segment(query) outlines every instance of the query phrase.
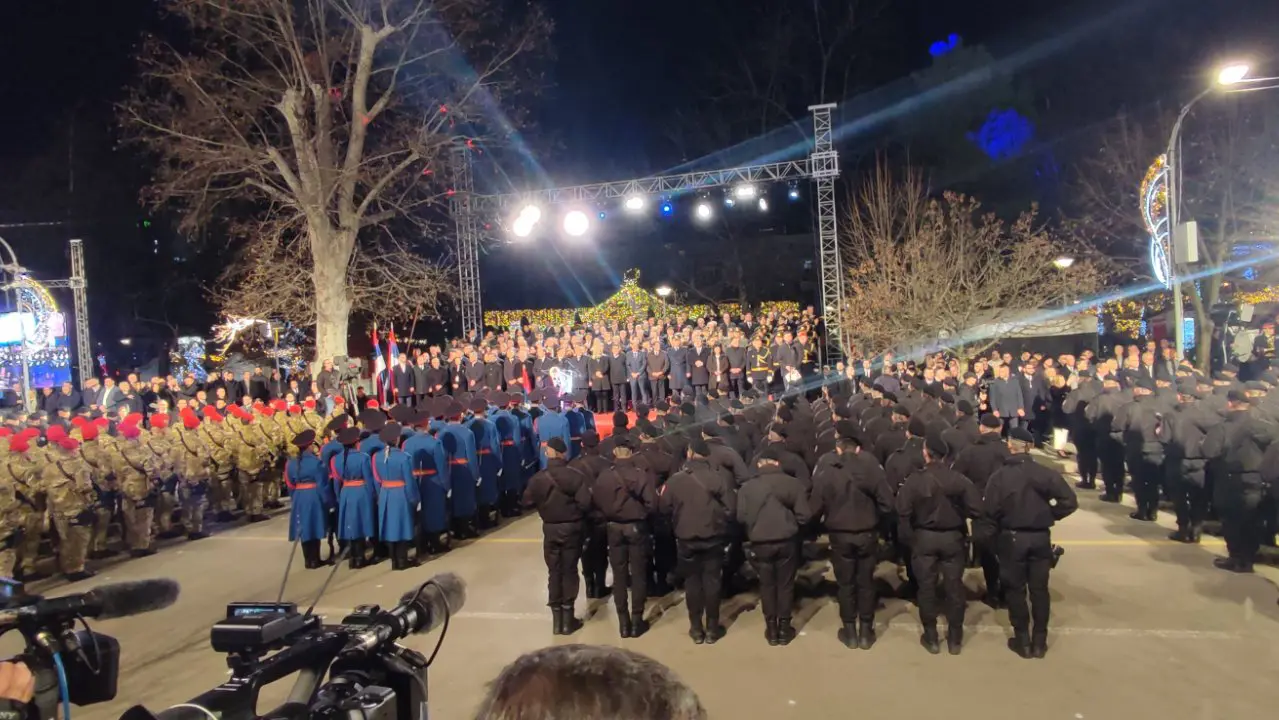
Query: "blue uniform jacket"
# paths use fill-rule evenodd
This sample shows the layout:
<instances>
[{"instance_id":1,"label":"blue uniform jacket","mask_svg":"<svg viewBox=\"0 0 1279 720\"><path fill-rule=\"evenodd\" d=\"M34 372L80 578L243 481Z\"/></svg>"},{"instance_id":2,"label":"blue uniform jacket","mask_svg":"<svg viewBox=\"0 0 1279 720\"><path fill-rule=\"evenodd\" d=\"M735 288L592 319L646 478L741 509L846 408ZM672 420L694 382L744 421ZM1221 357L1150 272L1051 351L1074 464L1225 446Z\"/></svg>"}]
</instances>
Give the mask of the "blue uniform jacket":
<instances>
[{"instance_id":1,"label":"blue uniform jacket","mask_svg":"<svg viewBox=\"0 0 1279 720\"><path fill-rule=\"evenodd\" d=\"M571 438L569 420L561 413L548 411L537 419L534 426L539 443L539 468L546 469L546 457L544 451L545 444L553 437L560 437L565 444L570 450L570 460L571 458Z\"/></svg>"},{"instance_id":2,"label":"blue uniform jacket","mask_svg":"<svg viewBox=\"0 0 1279 720\"><path fill-rule=\"evenodd\" d=\"M284 473L284 480L290 491L291 501L289 540L313 541L323 539L326 535L327 510L334 505L334 499L325 466L315 454L308 452L287 461Z\"/></svg>"},{"instance_id":3,"label":"blue uniform jacket","mask_svg":"<svg viewBox=\"0 0 1279 720\"><path fill-rule=\"evenodd\" d=\"M422 530L433 535L448 530L448 500L450 491L449 468L446 455L440 442L434 437L425 433L416 433L404 442L403 451L410 456L414 477L418 480L421 505Z\"/></svg>"},{"instance_id":4,"label":"blue uniform jacket","mask_svg":"<svg viewBox=\"0 0 1279 720\"><path fill-rule=\"evenodd\" d=\"M499 482L499 491L504 492L522 492L524 468L524 453L519 419L508 411L502 410L494 414L493 419L500 445L503 469Z\"/></svg>"},{"instance_id":5,"label":"blue uniform jacket","mask_svg":"<svg viewBox=\"0 0 1279 720\"><path fill-rule=\"evenodd\" d=\"M338 496L338 538L345 541L376 537L375 517L376 505L376 489L369 456L357 450L345 450L333 457L330 463L330 471L341 489Z\"/></svg>"},{"instance_id":6,"label":"blue uniform jacket","mask_svg":"<svg viewBox=\"0 0 1279 720\"><path fill-rule=\"evenodd\" d=\"M440 431L438 438L443 447L448 460L451 495L451 515L456 518L470 518L476 513L476 487L479 476L479 467L475 445L475 436L469 429L458 423L447 423Z\"/></svg>"},{"instance_id":7,"label":"blue uniform jacket","mask_svg":"<svg viewBox=\"0 0 1279 720\"><path fill-rule=\"evenodd\" d=\"M486 418L472 418L466 424L474 436L479 470L479 481L476 492L478 504L491 507L496 504L499 494L498 482L504 466L498 430L493 422Z\"/></svg>"},{"instance_id":8,"label":"blue uniform jacket","mask_svg":"<svg viewBox=\"0 0 1279 720\"><path fill-rule=\"evenodd\" d=\"M406 542L415 539L414 519L419 501L419 487L415 480L410 456L401 450L391 448L380 451L372 458L372 471L378 487L378 526L379 539L384 542Z\"/></svg>"},{"instance_id":9,"label":"blue uniform jacket","mask_svg":"<svg viewBox=\"0 0 1279 720\"><path fill-rule=\"evenodd\" d=\"M332 458L336 455L340 455L343 449L342 445L334 439L322 446L320 453L320 459L325 470L328 481L330 497L336 498L340 491L340 484L332 473Z\"/></svg>"}]
</instances>

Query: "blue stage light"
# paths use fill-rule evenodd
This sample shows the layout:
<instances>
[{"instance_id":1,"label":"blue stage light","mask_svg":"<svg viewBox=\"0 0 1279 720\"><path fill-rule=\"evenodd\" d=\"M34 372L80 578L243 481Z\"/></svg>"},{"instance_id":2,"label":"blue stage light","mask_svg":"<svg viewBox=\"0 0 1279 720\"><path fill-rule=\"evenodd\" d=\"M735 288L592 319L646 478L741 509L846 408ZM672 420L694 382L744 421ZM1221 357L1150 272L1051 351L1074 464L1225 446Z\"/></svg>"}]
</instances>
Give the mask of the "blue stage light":
<instances>
[{"instance_id":1,"label":"blue stage light","mask_svg":"<svg viewBox=\"0 0 1279 720\"><path fill-rule=\"evenodd\" d=\"M601 210L598 214L598 219L602 220L606 219L606 212L602 211Z\"/></svg>"},{"instance_id":2,"label":"blue stage light","mask_svg":"<svg viewBox=\"0 0 1279 720\"><path fill-rule=\"evenodd\" d=\"M797 188L791 188L788 193L789 199L793 201L799 199L800 194Z\"/></svg>"},{"instance_id":3,"label":"blue stage light","mask_svg":"<svg viewBox=\"0 0 1279 720\"><path fill-rule=\"evenodd\" d=\"M660 213L664 216L670 216L674 211L673 204L669 201L664 201L660 207Z\"/></svg>"}]
</instances>

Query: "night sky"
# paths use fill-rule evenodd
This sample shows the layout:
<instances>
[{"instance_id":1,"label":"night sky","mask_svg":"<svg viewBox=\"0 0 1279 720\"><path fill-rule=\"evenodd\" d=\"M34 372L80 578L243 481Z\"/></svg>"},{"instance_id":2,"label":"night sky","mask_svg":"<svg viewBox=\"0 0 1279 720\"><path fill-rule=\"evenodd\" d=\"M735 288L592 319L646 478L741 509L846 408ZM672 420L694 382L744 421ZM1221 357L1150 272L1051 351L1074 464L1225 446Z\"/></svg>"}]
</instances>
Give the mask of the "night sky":
<instances>
[{"instance_id":1,"label":"night sky","mask_svg":"<svg viewBox=\"0 0 1279 720\"><path fill-rule=\"evenodd\" d=\"M0 145L0 235L13 244L24 264L43 277L66 277L66 238L84 237L89 258L91 318L96 339L110 344L121 336L204 331L212 318L198 288L216 277L220 266L216 245L192 247L172 233L172 218L140 209L137 190L148 178L145 161L116 149L113 103L132 76L130 52L141 33L156 24L154 0L44 0L6 4L0 14L0 95L6 103ZM847 124L883 108L910 108L903 118L846 136L840 146L846 179L853 177L878 150L914 144L902 127L944 127L948 120L946 103L912 107L912 74L930 66L929 44L953 33L988 49L1029 97L1038 147L1048 147L1064 176L1109 118L1122 108L1176 105L1205 81L1204 70L1223 58L1246 56L1258 67L1279 75L1279 4L1269 0L1127 0L1030 3L1021 0L884 0L872 35L861 44L855 98L843 107ZM767 26L739 0L604 2L596 0L546 0L556 21L554 71L531 140L542 168L561 185L644 176L697 160L708 148L671 141L681 116L704 122L706 99L717 91L712 77L727 72L740 57L768 44ZM555 306L599 295L626 268L614 267L606 252L578 252L543 259L540 278L580 272L588 279L575 289L539 281L512 291L486 285L487 306ZM509 276L527 265L527 258L499 247L485 258L486 271ZM670 230L614 231L619 246L688 234L689 228L672 222ZM962 164L937 171L956 183L994 183L983 166ZM773 220L770 232L805 232L806 211ZM808 100L795 97L789 111L802 116Z\"/></svg>"}]
</instances>

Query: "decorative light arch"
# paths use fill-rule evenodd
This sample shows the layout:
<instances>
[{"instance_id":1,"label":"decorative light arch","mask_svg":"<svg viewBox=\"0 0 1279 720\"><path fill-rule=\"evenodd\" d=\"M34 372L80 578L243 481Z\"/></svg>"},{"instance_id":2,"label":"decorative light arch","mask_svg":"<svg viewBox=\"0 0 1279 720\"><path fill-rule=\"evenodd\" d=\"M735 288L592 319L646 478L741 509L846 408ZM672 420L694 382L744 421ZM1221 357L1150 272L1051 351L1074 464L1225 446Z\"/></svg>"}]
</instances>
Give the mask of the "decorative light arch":
<instances>
[{"instance_id":1,"label":"decorative light arch","mask_svg":"<svg viewBox=\"0 0 1279 720\"><path fill-rule=\"evenodd\" d=\"M19 295L19 306L32 314L34 318L33 331L26 337L23 350L29 360L35 360L36 355L54 346L56 334L55 316L58 312L57 303L47 288L29 275L21 274L13 280L12 289Z\"/></svg>"},{"instance_id":2,"label":"decorative light arch","mask_svg":"<svg viewBox=\"0 0 1279 720\"><path fill-rule=\"evenodd\" d=\"M1152 270L1156 280L1166 287L1170 287L1172 275L1167 198L1167 155L1160 155L1150 167L1144 178L1140 189L1141 207L1146 228L1150 235L1150 244L1149 253Z\"/></svg>"}]
</instances>

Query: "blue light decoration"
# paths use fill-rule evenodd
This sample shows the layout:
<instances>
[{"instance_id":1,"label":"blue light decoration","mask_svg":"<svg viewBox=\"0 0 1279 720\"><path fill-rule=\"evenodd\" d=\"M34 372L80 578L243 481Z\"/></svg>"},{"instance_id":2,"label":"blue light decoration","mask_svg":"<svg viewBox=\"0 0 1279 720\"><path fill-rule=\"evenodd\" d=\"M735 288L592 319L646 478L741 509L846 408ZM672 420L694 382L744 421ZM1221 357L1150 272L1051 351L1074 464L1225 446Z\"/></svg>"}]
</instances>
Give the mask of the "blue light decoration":
<instances>
[{"instance_id":1,"label":"blue light decoration","mask_svg":"<svg viewBox=\"0 0 1279 720\"><path fill-rule=\"evenodd\" d=\"M171 364L174 368L174 374L182 376L189 374L193 375L198 382L204 382L208 376L204 366L206 355L204 338L197 336L186 336L178 338L177 352L171 354Z\"/></svg>"},{"instance_id":2,"label":"blue light decoration","mask_svg":"<svg viewBox=\"0 0 1279 720\"><path fill-rule=\"evenodd\" d=\"M660 206L660 212L662 216L668 217L672 215L674 210L673 204L669 201L663 201Z\"/></svg>"},{"instance_id":3,"label":"blue light decoration","mask_svg":"<svg viewBox=\"0 0 1279 720\"><path fill-rule=\"evenodd\" d=\"M1186 350L1194 349L1197 337L1195 327L1195 318L1192 316L1187 316L1183 318L1183 340Z\"/></svg>"},{"instance_id":4,"label":"blue light decoration","mask_svg":"<svg viewBox=\"0 0 1279 720\"><path fill-rule=\"evenodd\" d=\"M1247 266L1243 271L1243 277L1247 280L1256 280L1256 269L1252 266Z\"/></svg>"},{"instance_id":5,"label":"blue light decoration","mask_svg":"<svg viewBox=\"0 0 1279 720\"><path fill-rule=\"evenodd\" d=\"M1030 142L1033 138L1034 131L1032 123L1014 109L997 109L991 111L982 125L976 132L968 132L967 137L992 160L1002 160L1017 156Z\"/></svg>"},{"instance_id":6,"label":"blue light decoration","mask_svg":"<svg viewBox=\"0 0 1279 720\"><path fill-rule=\"evenodd\" d=\"M951 32L946 39L937 41L931 44L929 48L929 52L932 57L938 58L948 54L959 48L962 43L962 38L957 34Z\"/></svg>"},{"instance_id":7,"label":"blue light decoration","mask_svg":"<svg viewBox=\"0 0 1279 720\"><path fill-rule=\"evenodd\" d=\"M1146 228L1151 237L1149 251L1152 271L1156 280L1166 288L1171 286L1172 271L1169 241L1169 219L1166 206L1167 192L1167 177L1166 156L1160 155L1149 168L1141 186L1140 193L1143 217Z\"/></svg>"}]
</instances>

